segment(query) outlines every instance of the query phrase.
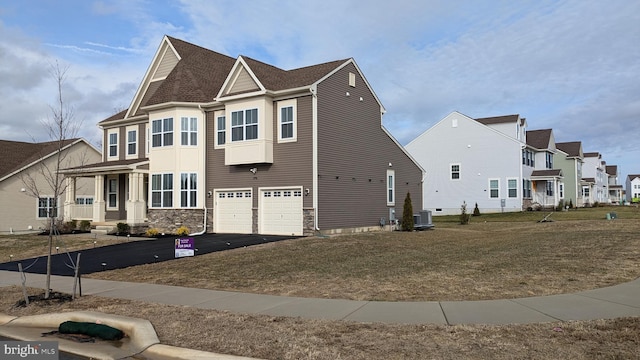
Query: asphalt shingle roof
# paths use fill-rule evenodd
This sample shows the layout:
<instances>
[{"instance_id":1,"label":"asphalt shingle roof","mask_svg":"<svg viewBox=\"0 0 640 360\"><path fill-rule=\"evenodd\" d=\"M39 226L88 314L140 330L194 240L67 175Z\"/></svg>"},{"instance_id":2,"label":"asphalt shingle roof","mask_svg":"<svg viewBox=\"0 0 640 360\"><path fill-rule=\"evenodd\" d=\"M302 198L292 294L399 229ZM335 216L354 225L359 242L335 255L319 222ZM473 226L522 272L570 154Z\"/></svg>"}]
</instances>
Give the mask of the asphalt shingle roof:
<instances>
[{"instance_id":1,"label":"asphalt shingle roof","mask_svg":"<svg viewBox=\"0 0 640 360\"><path fill-rule=\"evenodd\" d=\"M575 157L580 157L581 155L581 142L579 141L572 141L574 142L570 142L556 143L556 148L568 154L568 156Z\"/></svg>"},{"instance_id":2,"label":"asphalt shingle roof","mask_svg":"<svg viewBox=\"0 0 640 360\"><path fill-rule=\"evenodd\" d=\"M492 117L488 117L475 119L477 121L485 125L504 123L518 122L519 117L518 113L513 115L508 115Z\"/></svg>"},{"instance_id":3,"label":"asphalt shingle roof","mask_svg":"<svg viewBox=\"0 0 640 360\"><path fill-rule=\"evenodd\" d=\"M57 151L59 147L62 148L78 140L77 138L64 140L61 145L56 141L36 143L0 140L0 178L5 176Z\"/></svg>"},{"instance_id":4,"label":"asphalt shingle roof","mask_svg":"<svg viewBox=\"0 0 640 360\"><path fill-rule=\"evenodd\" d=\"M537 149L547 149L550 143L552 130L550 129L543 129L541 130L531 130L526 132L526 140L527 145L531 146Z\"/></svg>"}]
</instances>

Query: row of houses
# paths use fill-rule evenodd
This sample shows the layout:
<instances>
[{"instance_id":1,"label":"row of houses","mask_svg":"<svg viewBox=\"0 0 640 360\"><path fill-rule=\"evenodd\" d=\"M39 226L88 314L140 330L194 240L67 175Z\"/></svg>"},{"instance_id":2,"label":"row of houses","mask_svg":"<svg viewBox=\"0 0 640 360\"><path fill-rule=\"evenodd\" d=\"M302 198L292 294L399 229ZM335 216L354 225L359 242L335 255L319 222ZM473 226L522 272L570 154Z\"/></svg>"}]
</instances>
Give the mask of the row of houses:
<instances>
[{"instance_id":1,"label":"row of houses","mask_svg":"<svg viewBox=\"0 0 640 360\"><path fill-rule=\"evenodd\" d=\"M65 221L89 220L95 225L126 223L137 231L155 227L159 232L175 233L179 227L185 226L193 233L205 232L304 235L362 231L392 227L402 216L404 198L410 195L414 212L428 208L434 215L459 213L461 202L476 203L482 211L518 211L537 206L556 206L561 200L581 207L596 202L618 202L622 193L615 166L606 166L599 153L583 153L581 142L556 143L552 130L527 130L527 120L517 115L477 119L453 112L403 148L381 124L385 109L354 59L343 59L287 71L245 56L233 58L166 35L162 40L128 108L97 123L103 133L101 151L81 139L37 144L0 140L0 233L34 230L44 226L50 213ZM51 169L58 153L66 154L61 175L65 176L65 192L59 199L45 192L34 192L23 180L45 168ZM39 189L47 188L45 179L36 184Z\"/></svg>"},{"instance_id":2,"label":"row of houses","mask_svg":"<svg viewBox=\"0 0 640 360\"><path fill-rule=\"evenodd\" d=\"M469 206L477 205L481 212L509 212L540 208L556 207L560 204L576 206L590 206L596 203L620 203L623 199L623 187L618 182L618 168L614 165L607 165L599 152L584 152L581 141L556 142L552 129L528 130L528 121L519 115L512 115L484 118L473 118L454 111L405 146L409 152L426 171L423 192L423 204L436 215L454 214L459 213L463 201Z\"/></svg>"}]
</instances>

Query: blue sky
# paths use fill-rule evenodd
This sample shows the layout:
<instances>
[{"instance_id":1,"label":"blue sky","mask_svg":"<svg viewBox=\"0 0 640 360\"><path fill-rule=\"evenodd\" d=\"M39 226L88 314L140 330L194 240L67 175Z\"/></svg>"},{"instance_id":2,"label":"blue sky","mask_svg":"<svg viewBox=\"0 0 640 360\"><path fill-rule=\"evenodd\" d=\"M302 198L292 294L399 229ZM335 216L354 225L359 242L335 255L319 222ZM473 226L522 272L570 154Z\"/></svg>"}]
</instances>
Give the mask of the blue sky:
<instances>
[{"instance_id":1,"label":"blue sky","mask_svg":"<svg viewBox=\"0 0 640 360\"><path fill-rule=\"evenodd\" d=\"M74 108L75 119L84 123L80 135L95 143L99 141L97 122L128 106L163 36L167 34L231 56L247 55L285 70L353 56L386 108L383 123L403 145L454 110L475 118L518 113L527 119L530 130L552 128L557 142L582 141L585 152L600 152L608 165L618 165L621 175L640 173L640 146L637 139L640 130L640 2L624 0L492 1L377 1L327 0L320 2L281 1L141 0L92 1L88 0L24 0L19 2L0 0L0 139L48 141L40 122L51 114L49 107L56 102L56 85L50 74L50 66L57 61L69 67L64 96Z\"/></svg>"}]
</instances>

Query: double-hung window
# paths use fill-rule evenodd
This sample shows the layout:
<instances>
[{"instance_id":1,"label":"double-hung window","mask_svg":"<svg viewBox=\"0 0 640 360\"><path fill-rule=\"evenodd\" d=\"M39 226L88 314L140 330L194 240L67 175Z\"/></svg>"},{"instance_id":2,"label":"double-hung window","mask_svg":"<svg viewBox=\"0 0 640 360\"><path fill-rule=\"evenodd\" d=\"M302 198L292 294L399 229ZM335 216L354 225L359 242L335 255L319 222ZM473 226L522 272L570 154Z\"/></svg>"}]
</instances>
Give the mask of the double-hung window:
<instances>
[{"instance_id":1,"label":"double-hung window","mask_svg":"<svg viewBox=\"0 0 640 360\"><path fill-rule=\"evenodd\" d=\"M109 157L117 157L118 155L118 133L109 133Z\"/></svg>"},{"instance_id":2,"label":"double-hung window","mask_svg":"<svg viewBox=\"0 0 640 360\"><path fill-rule=\"evenodd\" d=\"M258 109L250 109L248 110L231 112L232 120L231 125L232 137L231 141L236 141L253 140L258 138Z\"/></svg>"},{"instance_id":3,"label":"double-hung window","mask_svg":"<svg viewBox=\"0 0 640 360\"><path fill-rule=\"evenodd\" d=\"M451 164L450 167L450 176L451 180L456 180L460 179L460 164Z\"/></svg>"},{"instance_id":4,"label":"double-hung window","mask_svg":"<svg viewBox=\"0 0 640 360\"><path fill-rule=\"evenodd\" d=\"M489 186L490 194L490 198L499 198L499 179L489 179Z\"/></svg>"},{"instance_id":5,"label":"double-hung window","mask_svg":"<svg viewBox=\"0 0 640 360\"><path fill-rule=\"evenodd\" d=\"M547 181L546 184L546 195L549 196L553 196L554 194L554 186L553 182L549 181Z\"/></svg>"},{"instance_id":6,"label":"double-hung window","mask_svg":"<svg viewBox=\"0 0 640 360\"><path fill-rule=\"evenodd\" d=\"M181 207L197 207L197 173L181 173Z\"/></svg>"},{"instance_id":7,"label":"double-hung window","mask_svg":"<svg viewBox=\"0 0 640 360\"><path fill-rule=\"evenodd\" d=\"M42 197L38 199L38 218L57 217L57 203L55 198L51 197Z\"/></svg>"},{"instance_id":8,"label":"double-hung window","mask_svg":"<svg viewBox=\"0 0 640 360\"><path fill-rule=\"evenodd\" d=\"M224 116L220 116L218 117L217 118L217 145L224 145L226 141L226 117Z\"/></svg>"},{"instance_id":9,"label":"double-hung window","mask_svg":"<svg viewBox=\"0 0 640 360\"><path fill-rule=\"evenodd\" d=\"M173 207L173 174L152 174L152 189L151 193L152 197L152 207Z\"/></svg>"},{"instance_id":10,"label":"double-hung window","mask_svg":"<svg viewBox=\"0 0 640 360\"><path fill-rule=\"evenodd\" d=\"M197 145L197 118L195 117L187 118L189 117L181 117L181 145L189 145L193 146Z\"/></svg>"},{"instance_id":11,"label":"double-hung window","mask_svg":"<svg viewBox=\"0 0 640 360\"><path fill-rule=\"evenodd\" d=\"M127 155L135 155L137 152L137 131L135 130L131 130L127 132Z\"/></svg>"},{"instance_id":12,"label":"double-hung window","mask_svg":"<svg viewBox=\"0 0 640 360\"><path fill-rule=\"evenodd\" d=\"M292 102L287 102L280 108L279 119L279 141L294 141L296 138L295 109L293 105L287 105L286 103L290 103Z\"/></svg>"},{"instance_id":13,"label":"double-hung window","mask_svg":"<svg viewBox=\"0 0 640 360\"><path fill-rule=\"evenodd\" d=\"M508 197L511 198L516 198L517 196L517 186L518 180L516 179L509 179L507 180L508 186Z\"/></svg>"},{"instance_id":14,"label":"double-hung window","mask_svg":"<svg viewBox=\"0 0 640 360\"><path fill-rule=\"evenodd\" d=\"M164 118L166 119L152 120L152 147L173 146L173 118Z\"/></svg>"},{"instance_id":15,"label":"double-hung window","mask_svg":"<svg viewBox=\"0 0 640 360\"><path fill-rule=\"evenodd\" d=\"M114 178L109 178L107 184L107 207L110 208L117 208L118 183L118 179Z\"/></svg>"},{"instance_id":16,"label":"double-hung window","mask_svg":"<svg viewBox=\"0 0 640 360\"><path fill-rule=\"evenodd\" d=\"M545 155L545 164L547 169L553 169L553 154L549 152L546 152Z\"/></svg>"}]
</instances>

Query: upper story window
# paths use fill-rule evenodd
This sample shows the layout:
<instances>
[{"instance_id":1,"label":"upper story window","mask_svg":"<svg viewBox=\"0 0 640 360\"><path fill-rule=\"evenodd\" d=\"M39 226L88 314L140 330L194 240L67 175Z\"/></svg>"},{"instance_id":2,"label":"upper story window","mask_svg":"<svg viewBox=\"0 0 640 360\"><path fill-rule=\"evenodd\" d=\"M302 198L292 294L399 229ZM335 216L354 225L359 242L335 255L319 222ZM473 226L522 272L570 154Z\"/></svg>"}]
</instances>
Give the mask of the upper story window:
<instances>
[{"instance_id":1,"label":"upper story window","mask_svg":"<svg viewBox=\"0 0 640 360\"><path fill-rule=\"evenodd\" d=\"M451 180L456 180L460 179L460 164L451 164L450 167L450 175Z\"/></svg>"},{"instance_id":2,"label":"upper story window","mask_svg":"<svg viewBox=\"0 0 640 360\"><path fill-rule=\"evenodd\" d=\"M226 141L226 117L224 116L221 116L217 117L217 135L216 139L217 141L217 145L224 145Z\"/></svg>"},{"instance_id":3,"label":"upper story window","mask_svg":"<svg viewBox=\"0 0 640 360\"><path fill-rule=\"evenodd\" d=\"M187 118L189 117L181 117L181 145L186 145L197 146L197 118L195 117Z\"/></svg>"},{"instance_id":4,"label":"upper story window","mask_svg":"<svg viewBox=\"0 0 640 360\"><path fill-rule=\"evenodd\" d=\"M296 101L294 98L293 100L281 101L278 105L278 138L279 142L295 141L297 137L296 108Z\"/></svg>"},{"instance_id":5,"label":"upper story window","mask_svg":"<svg viewBox=\"0 0 640 360\"><path fill-rule=\"evenodd\" d=\"M173 118L166 118L159 120L152 120L152 147L173 146Z\"/></svg>"},{"instance_id":6,"label":"upper story window","mask_svg":"<svg viewBox=\"0 0 640 360\"><path fill-rule=\"evenodd\" d=\"M135 130L131 130L127 132L127 155L135 155L137 152L137 131Z\"/></svg>"},{"instance_id":7,"label":"upper story window","mask_svg":"<svg viewBox=\"0 0 640 360\"><path fill-rule=\"evenodd\" d=\"M231 125L232 137L231 141L240 141L253 140L258 138L258 108L241 111L235 111L231 113L232 119Z\"/></svg>"},{"instance_id":8,"label":"upper story window","mask_svg":"<svg viewBox=\"0 0 640 360\"><path fill-rule=\"evenodd\" d=\"M527 166L534 167L535 165L535 159L534 152L531 150L527 149L523 149L522 154L522 164Z\"/></svg>"},{"instance_id":9,"label":"upper story window","mask_svg":"<svg viewBox=\"0 0 640 360\"><path fill-rule=\"evenodd\" d=\"M553 154L549 152L545 152L545 164L547 169L553 169Z\"/></svg>"},{"instance_id":10,"label":"upper story window","mask_svg":"<svg viewBox=\"0 0 640 360\"><path fill-rule=\"evenodd\" d=\"M117 157L118 155L118 133L109 133L108 138L109 153L109 157Z\"/></svg>"},{"instance_id":11,"label":"upper story window","mask_svg":"<svg viewBox=\"0 0 640 360\"><path fill-rule=\"evenodd\" d=\"M387 205L395 205L395 171L393 170L387 170Z\"/></svg>"}]
</instances>

